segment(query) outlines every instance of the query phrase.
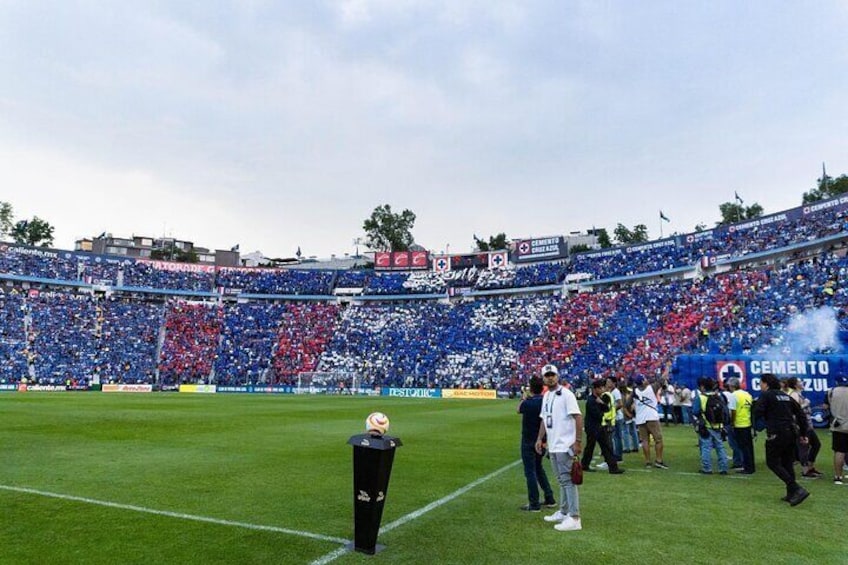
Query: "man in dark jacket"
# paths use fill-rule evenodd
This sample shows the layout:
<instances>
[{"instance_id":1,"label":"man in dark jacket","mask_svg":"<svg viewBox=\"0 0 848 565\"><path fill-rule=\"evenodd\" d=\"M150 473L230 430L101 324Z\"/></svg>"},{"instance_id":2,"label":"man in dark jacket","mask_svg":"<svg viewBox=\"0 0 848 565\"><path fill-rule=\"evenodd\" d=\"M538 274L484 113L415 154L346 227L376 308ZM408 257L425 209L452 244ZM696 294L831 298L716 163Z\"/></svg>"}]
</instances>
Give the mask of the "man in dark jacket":
<instances>
[{"instance_id":1,"label":"man in dark jacket","mask_svg":"<svg viewBox=\"0 0 848 565\"><path fill-rule=\"evenodd\" d=\"M591 392L586 401L586 415L584 421L584 425L587 437L587 442L581 461L583 469L587 471L595 471L590 466L593 455L594 449L596 443L600 446L602 455L606 463L610 474L621 474L625 470L618 468L618 463L614 455L611 443L610 430L603 426L603 415L611 409L608 398L603 395L606 385L606 379L597 379L592 384Z\"/></svg>"},{"instance_id":2,"label":"man in dark jacket","mask_svg":"<svg viewBox=\"0 0 848 565\"><path fill-rule=\"evenodd\" d=\"M799 405L781 390L780 383L774 374L763 374L760 383L762 393L756 404L755 414L757 418L761 418L765 421L767 436L765 444L767 467L786 484L786 496L782 498L793 506L800 504L809 496L809 492L796 482L793 466L795 455L795 446L798 441L804 445L807 441L807 421Z\"/></svg>"},{"instance_id":3,"label":"man in dark jacket","mask_svg":"<svg viewBox=\"0 0 848 565\"><path fill-rule=\"evenodd\" d=\"M529 503L520 509L532 512L539 512L541 508L539 488L541 486L544 496L544 506L549 507L556 507L553 492L542 463L543 456L535 451L535 443L538 436L541 423L540 415L542 407L542 398L543 382L541 377L535 376L529 380L529 395L519 404L518 411L522 416L521 456L524 468L524 472L527 484L528 498Z\"/></svg>"}]
</instances>

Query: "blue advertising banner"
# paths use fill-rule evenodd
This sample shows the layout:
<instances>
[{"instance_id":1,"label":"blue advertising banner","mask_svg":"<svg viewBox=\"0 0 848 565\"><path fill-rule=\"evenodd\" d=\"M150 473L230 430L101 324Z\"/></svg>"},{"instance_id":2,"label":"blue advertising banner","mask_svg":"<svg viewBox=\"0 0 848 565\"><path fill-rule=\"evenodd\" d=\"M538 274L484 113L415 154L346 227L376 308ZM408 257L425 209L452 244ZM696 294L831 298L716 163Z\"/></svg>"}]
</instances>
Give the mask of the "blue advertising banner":
<instances>
[{"instance_id":1,"label":"blue advertising banner","mask_svg":"<svg viewBox=\"0 0 848 565\"><path fill-rule=\"evenodd\" d=\"M835 386L835 376L848 374L848 355L817 355L776 358L759 355L709 354L687 354L678 356L675 360L672 372L672 385L677 386L685 385L693 391L697 390L697 380L701 377L711 377L721 384L727 379L733 377L739 378L742 387L756 398L760 395L760 375L771 373L782 379L795 376L804 383L804 395L815 409L825 403L827 390ZM822 419L820 409L818 418Z\"/></svg>"}]
</instances>

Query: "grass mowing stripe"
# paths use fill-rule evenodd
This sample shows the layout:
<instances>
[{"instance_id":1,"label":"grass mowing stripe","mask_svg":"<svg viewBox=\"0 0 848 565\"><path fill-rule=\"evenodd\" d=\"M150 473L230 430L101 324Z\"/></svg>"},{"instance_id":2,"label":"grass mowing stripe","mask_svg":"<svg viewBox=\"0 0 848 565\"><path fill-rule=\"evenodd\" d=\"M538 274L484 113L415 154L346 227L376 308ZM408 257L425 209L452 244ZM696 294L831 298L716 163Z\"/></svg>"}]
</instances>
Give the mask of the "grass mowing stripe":
<instances>
[{"instance_id":1,"label":"grass mowing stripe","mask_svg":"<svg viewBox=\"0 0 848 565\"><path fill-rule=\"evenodd\" d=\"M261 531L267 531L337 543L346 544L349 540L298 530L233 521L161 510L88 498L49 492L29 488L4 485L0 485L0 490L23 493L113 508L181 519Z\"/></svg>"},{"instance_id":2,"label":"grass mowing stripe","mask_svg":"<svg viewBox=\"0 0 848 565\"><path fill-rule=\"evenodd\" d=\"M418 518L424 514L457 498L472 489L502 473L520 464L521 460L519 459L487 475L476 480L446 496L400 518L382 527L379 533L384 534L398 527ZM344 555L349 549L345 546L327 554L312 562L311 565L325 565Z\"/></svg>"}]
</instances>

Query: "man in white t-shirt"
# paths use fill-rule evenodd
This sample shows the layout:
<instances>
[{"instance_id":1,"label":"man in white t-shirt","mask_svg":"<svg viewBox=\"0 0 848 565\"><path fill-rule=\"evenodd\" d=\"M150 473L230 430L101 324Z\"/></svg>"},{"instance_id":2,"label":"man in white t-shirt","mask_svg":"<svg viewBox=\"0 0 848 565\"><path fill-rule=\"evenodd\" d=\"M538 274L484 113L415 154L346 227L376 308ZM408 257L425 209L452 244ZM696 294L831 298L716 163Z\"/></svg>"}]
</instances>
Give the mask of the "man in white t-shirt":
<instances>
[{"instance_id":1,"label":"man in white t-shirt","mask_svg":"<svg viewBox=\"0 0 848 565\"><path fill-rule=\"evenodd\" d=\"M547 439L547 446L554 474L560 486L560 509L552 515L543 517L546 521L556 522L555 529L562 531L582 530L582 526L580 517L578 489L571 479L572 461L582 453L582 440L583 418L575 396L572 391L559 384L559 375L557 367L551 364L546 364L541 371L544 382L548 389L543 398L540 417L542 421L536 445L537 452L543 453L543 444Z\"/></svg>"},{"instance_id":2,"label":"man in white t-shirt","mask_svg":"<svg viewBox=\"0 0 848 565\"><path fill-rule=\"evenodd\" d=\"M663 440L662 433L659 423L659 418L657 392L661 384L660 380L651 385L643 375L636 375L633 379L634 388L632 398L633 405L635 410L635 423L637 427L646 467L654 467L664 469L669 469L663 459ZM655 447L656 457L652 463L650 455L650 441L652 437Z\"/></svg>"}]
</instances>

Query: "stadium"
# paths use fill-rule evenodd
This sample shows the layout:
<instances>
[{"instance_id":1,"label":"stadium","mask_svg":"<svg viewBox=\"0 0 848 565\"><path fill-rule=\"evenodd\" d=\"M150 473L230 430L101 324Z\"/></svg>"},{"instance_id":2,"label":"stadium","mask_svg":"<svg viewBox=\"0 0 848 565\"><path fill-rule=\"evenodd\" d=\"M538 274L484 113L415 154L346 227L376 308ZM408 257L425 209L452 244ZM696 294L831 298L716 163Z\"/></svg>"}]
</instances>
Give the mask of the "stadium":
<instances>
[{"instance_id":1,"label":"stadium","mask_svg":"<svg viewBox=\"0 0 848 565\"><path fill-rule=\"evenodd\" d=\"M0 565L85 564L459 564L839 564L848 562L844 528L848 403L848 165L843 124L848 123L845 33L848 3L831 0L809 3L382 0L119 2L5 0L0 9Z\"/></svg>"},{"instance_id":2,"label":"stadium","mask_svg":"<svg viewBox=\"0 0 848 565\"><path fill-rule=\"evenodd\" d=\"M848 263L848 200L841 197L739 223L655 241L564 257L549 242L520 241L509 254L425 255L427 261L376 257L374 270L216 268L6 244L0 246L1 313L0 417L4 449L2 486L5 562L356 562L366 558L343 549L351 534L349 434L360 433L363 415L379 409L392 417L393 431L402 439L380 539L389 547L373 559L383 562L423 562L421 551L441 562L527 562L558 554L536 524L514 511L522 495L516 451L515 399L528 378L552 361L581 397L592 376L664 378L690 388L699 376L721 377L718 359L734 359L756 396L756 374L775 370L809 379L808 394L817 406L845 368L842 354L847 295L841 286ZM762 532L797 527L798 520L818 524L804 533L819 540L815 562L839 562L846 548L830 540L845 498L829 480L816 481L804 517L785 515L766 469L751 477L699 478L691 426L669 427L670 473L641 470L639 460L623 460L632 473L620 480L592 476L583 488L589 523L619 524L568 542L606 562L625 534L644 539L657 519L669 536L660 546L636 542L644 562L659 562L703 538L704 524L714 537L773 551L777 562L796 561L795 549ZM825 313L825 325L815 325L811 341L794 337L792 325L811 312ZM657 501L635 509L632 490L656 491ZM755 525L765 540L751 541L746 525ZM734 549L717 550L718 560L732 561ZM468 547L468 536L482 539L485 550ZM526 541L533 538L544 547L527 554ZM703 503L709 512L687 508Z\"/></svg>"}]
</instances>

